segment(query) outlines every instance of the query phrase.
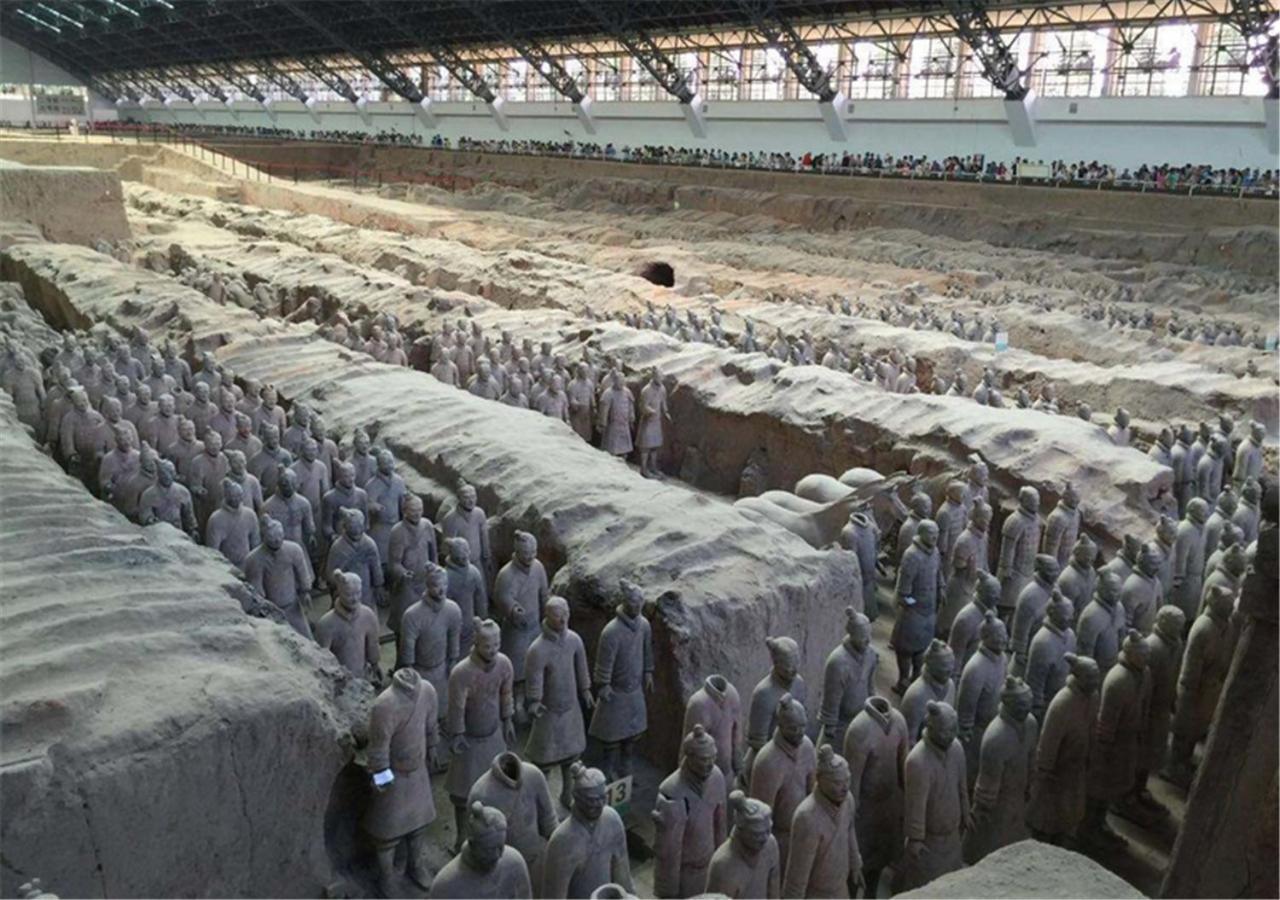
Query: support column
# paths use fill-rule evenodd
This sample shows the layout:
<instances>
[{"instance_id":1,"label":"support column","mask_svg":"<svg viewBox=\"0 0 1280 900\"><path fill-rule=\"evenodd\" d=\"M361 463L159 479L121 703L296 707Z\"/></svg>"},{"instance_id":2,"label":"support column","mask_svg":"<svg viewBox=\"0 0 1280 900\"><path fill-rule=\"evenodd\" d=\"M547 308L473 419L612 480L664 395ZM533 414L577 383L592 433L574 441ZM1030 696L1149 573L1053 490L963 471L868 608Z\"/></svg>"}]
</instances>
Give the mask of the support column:
<instances>
[{"instance_id":1,"label":"support column","mask_svg":"<svg viewBox=\"0 0 1280 900\"><path fill-rule=\"evenodd\" d=\"M1269 153L1274 154L1280 153L1280 101L1275 97L1267 96L1262 99L1264 114L1265 135Z\"/></svg>"},{"instance_id":2,"label":"support column","mask_svg":"<svg viewBox=\"0 0 1280 900\"><path fill-rule=\"evenodd\" d=\"M597 129L595 120L591 113L592 101L590 97L584 95L581 100L572 104L572 107L577 117L585 132L593 135L597 133Z\"/></svg>"},{"instance_id":3,"label":"support column","mask_svg":"<svg viewBox=\"0 0 1280 900\"><path fill-rule=\"evenodd\" d=\"M1028 90L1024 96L1018 99L1007 98L1003 101L1006 118L1008 122L1015 146L1022 147L1036 147L1034 106L1036 97L1033 91Z\"/></svg>"},{"instance_id":4,"label":"support column","mask_svg":"<svg viewBox=\"0 0 1280 900\"><path fill-rule=\"evenodd\" d=\"M415 115L423 124L426 128L436 128L438 123L434 111L434 101L428 96L424 95L420 101L415 105Z\"/></svg>"},{"instance_id":5,"label":"support column","mask_svg":"<svg viewBox=\"0 0 1280 900\"><path fill-rule=\"evenodd\" d=\"M687 124L695 138L705 139L707 134L706 125L706 104L700 94L696 94L687 102L681 102L680 106Z\"/></svg>"},{"instance_id":6,"label":"support column","mask_svg":"<svg viewBox=\"0 0 1280 900\"><path fill-rule=\"evenodd\" d=\"M505 132L510 129L510 123L504 111L505 99L500 96L496 96L486 104L495 123L500 130Z\"/></svg>"},{"instance_id":7,"label":"support column","mask_svg":"<svg viewBox=\"0 0 1280 900\"><path fill-rule=\"evenodd\" d=\"M834 141L841 142L847 142L848 136L847 119L851 117L853 105L851 100L840 91L829 101L818 101L818 107L830 138Z\"/></svg>"}]
</instances>

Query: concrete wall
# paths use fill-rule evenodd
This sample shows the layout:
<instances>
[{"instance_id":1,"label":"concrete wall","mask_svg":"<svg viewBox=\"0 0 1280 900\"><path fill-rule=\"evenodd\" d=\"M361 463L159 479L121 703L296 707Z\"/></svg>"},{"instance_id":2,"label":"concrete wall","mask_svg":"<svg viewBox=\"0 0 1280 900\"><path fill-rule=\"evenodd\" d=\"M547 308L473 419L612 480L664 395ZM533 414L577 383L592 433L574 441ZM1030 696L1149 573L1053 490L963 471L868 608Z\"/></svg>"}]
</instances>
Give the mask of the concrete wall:
<instances>
[{"instance_id":1,"label":"concrete wall","mask_svg":"<svg viewBox=\"0 0 1280 900\"><path fill-rule=\"evenodd\" d=\"M1121 167L1153 163L1206 162L1221 166L1276 167L1276 152L1269 148L1262 98L1151 98L1039 99L1035 147L1016 147L1000 100L906 100L856 101L851 113L848 143L831 141L813 101L708 102L706 139L694 139L676 102L594 104L597 135L588 136L568 103L509 103L504 106L510 129L502 132L483 103L438 103L433 106L437 124L430 128L407 102L370 103L363 118L350 103L318 103L314 117L300 102L279 102L270 114L254 102L196 107L178 100L170 106L125 107L121 116L162 123L185 122L310 130L391 131L428 137L438 133L448 138L562 140L593 140L619 145L662 144L738 150L837 152L848 150L924 154L934 157L982 152L992 159L1010 160L1019 155L1034 159L1104 160Z\"/></svg>"},{"instance_id":2,"label":"concrete wall","mask_svg":"<svg viewBox=\"0 0 1280 900\"><path fill-rule=\"evenodd\" d=\"M0 35L0 83L12 83L74 86L82 84L79 79L30 50Z\"/></svg>"}]
</instances>

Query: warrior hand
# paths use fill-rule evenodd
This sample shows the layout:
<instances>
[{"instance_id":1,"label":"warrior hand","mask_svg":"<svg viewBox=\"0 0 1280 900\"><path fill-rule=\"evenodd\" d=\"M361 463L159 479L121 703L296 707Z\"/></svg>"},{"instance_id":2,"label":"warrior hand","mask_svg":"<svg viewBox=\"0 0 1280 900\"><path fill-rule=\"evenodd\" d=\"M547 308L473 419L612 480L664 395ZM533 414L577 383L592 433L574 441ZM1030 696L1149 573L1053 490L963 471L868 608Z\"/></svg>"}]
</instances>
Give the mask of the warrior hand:
<instances>
[{"instance_id":1,"label":"warrior hand","mask_svg":"<svg viewBox=\"0 0 1280 900\"><path fill-rule=\"evenodd\" d=\"M542 703L538 701L532 701L528 704L527 708L529 715L534 718L541 718L547 711L547 707Z\"/></svg>"},{"instance_id":2,"label":"warrior hand","mask_svg":"<svg viewBox=\"0 0 1280 900\"><path fill-rule=\"evenodd\" d=\"M594 709L595 702L589 691L587 692L583 692L581 696L581 701L588 711Z\"/></svg>"},{"instance_id":3,"label":"warrior hand","mask_svg":"<svg viewBox=\"0 0 1280 900\"><path fill-rule=\"evenodd\" d=\"M652 693L654 689L654 678L652 673L646 673L644 677L644 691L647 693Z\"/></svg>"},{"instance_id":4,"label":"warrior hand","mask_svg":"<svg viewBox=\"0 0 1280 900\"><path fill-rule=\"evenodd\" d=\"M456 756L464 754L468 746L468 742L464 734L460 734L452 739L450 746L451 752Z\"/></svg>"},{"instance_id":5,"label":"warrior hand","mask_svg":"<svg viewBox=\"0 0 1280 900\"><path fill-rule=\"evenodd\" d=\"M851 873L849 880L850 884L850 895L855 896L865 888L865 880L861 867Z\"/></svg>"},{"instance_id":6,"label":"warrior hand","mask_svg":"<svg viewBox=\"0 0 1280 900\"><path fill-rule=\"evenodd\" d=\"M918 862L928 852L923 840L912 839L908 841L906 850L909 858L914 862Z\"/></svg>"},{"instance_id":7,"label":"warrior hand","mask_svg":"<svg viewBox=\"0 0 1280 900\"><path fill-rule=\"evenodd\" d=\"M508 747L514 746L516 742L515 728L511 718L503 720L503 737Z\"/></svg>"},{"instance_id":8,"label":"warrior hand","mask_svg":"<svg viewBox=\"0 0 1280 900\"><path fill-rule=\"evenodd\" d=\"M597 693L599 702L602 703L609 703L613 696L613 690L611 686L606 684L600 687Z\"/></svg>"},{"instance_id":9,"label":"warrior hand","mask_svg":"<svg viewBox=\"0 0 1280 900\"><path fill-rule=\"evenodd\" d=\"M525 612L522 606L517 603L512 606L509 618L512 620L516 620L521 618L524 616Z\"/></svg>"}]
</instances>

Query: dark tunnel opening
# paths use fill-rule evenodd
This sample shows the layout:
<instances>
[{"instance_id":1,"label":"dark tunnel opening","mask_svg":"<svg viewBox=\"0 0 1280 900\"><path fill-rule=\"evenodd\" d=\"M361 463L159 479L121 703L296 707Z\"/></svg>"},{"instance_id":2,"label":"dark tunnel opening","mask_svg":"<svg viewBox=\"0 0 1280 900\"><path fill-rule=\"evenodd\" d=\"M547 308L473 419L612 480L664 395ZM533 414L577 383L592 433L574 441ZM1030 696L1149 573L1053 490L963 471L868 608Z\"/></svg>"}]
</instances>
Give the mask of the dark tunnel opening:
<instances>
[{"instance_id":1,"label":"dark tunnel opening","mask_svg":"<svg viewBox=\"0 0 1280 900\"><path fill-rule=\"evenodd\" d=\"M669 288L674 287L674 268L666 262L657 261L644 264L636 274L653 284Z\"/></svg>"}]
</instances>

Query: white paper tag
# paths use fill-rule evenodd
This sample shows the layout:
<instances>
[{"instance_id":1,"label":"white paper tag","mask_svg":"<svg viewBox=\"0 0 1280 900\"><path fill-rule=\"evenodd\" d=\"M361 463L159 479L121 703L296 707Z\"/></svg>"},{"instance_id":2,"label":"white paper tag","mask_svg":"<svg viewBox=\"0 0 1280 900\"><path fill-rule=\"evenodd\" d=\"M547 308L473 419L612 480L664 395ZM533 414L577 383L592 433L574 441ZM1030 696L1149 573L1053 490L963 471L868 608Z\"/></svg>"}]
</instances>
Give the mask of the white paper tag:
<instances>
[{"instance_id":1,"label":"white paper tag","mask_svg":"<svg viewBox=\"0 0 1280 900\"><path fill-rule=\"evenodd\" d=\"M385 769L379 772L373 774L373 781L376 786L381 787L389 784L394 781L395 777L393 773L390 769Z\"/></svg>"},{"instance_id":2,"label":"white paper tag","mask_svg":"<svg viewBox=\"0 0 1280 900\"><path fill-rule=\"evenodd\" d=\"M1008 349L1009 340L1007 332L997 332L995 336L995 349L998 351L1003 351Z\"/></svg>"}]
</instances>

